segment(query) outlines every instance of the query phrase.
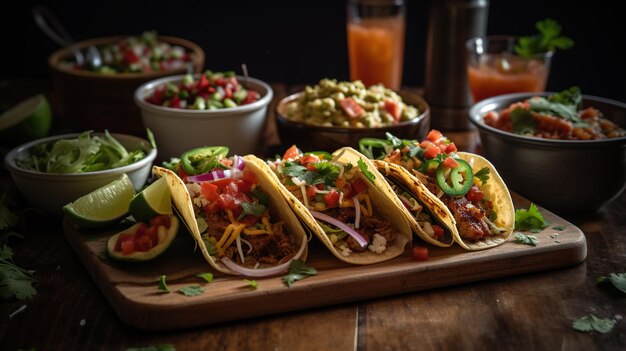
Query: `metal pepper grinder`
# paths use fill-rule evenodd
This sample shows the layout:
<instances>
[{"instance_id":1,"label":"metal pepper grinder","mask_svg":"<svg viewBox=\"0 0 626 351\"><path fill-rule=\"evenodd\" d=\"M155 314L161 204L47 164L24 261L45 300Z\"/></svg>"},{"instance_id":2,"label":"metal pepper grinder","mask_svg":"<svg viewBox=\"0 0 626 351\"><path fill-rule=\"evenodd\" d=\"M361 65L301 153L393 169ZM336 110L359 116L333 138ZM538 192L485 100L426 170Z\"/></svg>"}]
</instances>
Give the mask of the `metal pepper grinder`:
<instances>
[{"instance_id":1,"label":"metal pepper grinder","mask_svg":"<svg viewBox=\"0 0 626 351\"><path fill-rule=\"evenodd\" d=\"M427 40L427 48L424 96L431 109L431 128L442 130L467 130L471 128L468 118L468 110L472 103L472 99L467 82L466 63L466 51L465 44L468 39L478 36L484 36L486 32L488 16L488 0L429 0L429 10Z\"/></svg>"}]
</instances>

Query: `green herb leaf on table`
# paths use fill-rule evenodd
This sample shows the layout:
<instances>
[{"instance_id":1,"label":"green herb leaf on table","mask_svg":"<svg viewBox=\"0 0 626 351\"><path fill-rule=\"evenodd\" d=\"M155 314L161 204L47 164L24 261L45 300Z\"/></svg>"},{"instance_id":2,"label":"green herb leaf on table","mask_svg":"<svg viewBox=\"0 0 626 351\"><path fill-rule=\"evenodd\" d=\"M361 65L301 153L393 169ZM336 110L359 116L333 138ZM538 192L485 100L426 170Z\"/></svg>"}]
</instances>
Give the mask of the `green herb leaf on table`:
<instances>
[{"instance_id":1,"label":"green herb leaf on table","mask_svg":"<svg viewBox=\"0 0 626 351\"><path fill-rule=\"evenodd\" d=\"M196 296L200 295L204 293L204 289L201 287L196 285L192 285L190 286L186 286L179 289L178 292L186 296L193 297L191 296Z\"/></svg>"},{"instance_id":2,"label":"green herb leaf on table","mask_svg":"<svg viewBox=\"0 0 626 351\"><path fill-rule=\"evenodd\" d=\"M616 324L616 321L606 318L598 318L592 314L587 315L572 322L572 327L573 329L584 332L589 332L596 331L603 334L610 332Z\"/></svg>"},{"instance_id":3,"label":"green herb leaf on table","mask_svg":"<svg viewBox=\"0 0 626 351\"><path fill-rule=\"evenodd\" d=\"M531 203L528 209L515 209L515 230L526 230L537 229L541 230L547 227L548 223L547 224L545 220L535 204Z\"/></svg>"},{"instance_id":4,"label":"green herb leaf on table","mask_svg":"<svg viewBox=\"0 0 626 351\"><path fill-rule=\"evenodd\" d=\"M295 281L301 280L309 276L316 275L318 271L314 268L306 266L305 262L301 260L292 260L290 264L288 273L283 278L284 283L289 287L291 287Z\"/></svg>"},{"instance_id":5,"label":"green herb leaf on table","mask_svg":"<svg viewBox=\"0 0 626 351\"><path fill-rule=\"evenodd\" d=\"M536 23L535 26L539 33L535 35L520 37L518 42L515 48L515 52L522 57L530 58L535 55L559 49L563 49L563 50L571 48L574 44L573 40L570 38L561 34L562 29L558 22L550 18L547 18Z\"/></svg>"},{"instance_id":6,"label":"green herb leaf on table","mask_svg":"<svg viewBox=\"0 0 626 351\"><path fill-rule=\"evenodd\" d=\"M249 287L253 289L257 289L259 285L257 281L255 280L244 279L244 283L245 282L247 287Z\"/></svg>"},{"instance_id":7,"label":"green herb leaf on table","mask_svg":"<svg viewBox=\"0 0 626 351\"><path fill-rule=\"evenodd\" d=\"M517 243L523 244L531 246L536 246L539 242L538 238L536 236L532 235L526 235L518 232L513 234L515 238Z\"/></svg>"},{"instance_id":8,"label":"green herb leaf on table","mask_svg":"<svg viewBox=\"0 0 626 351\"><path fill-rule=\"evenodd\" d=\"M169 287L167 286L166 279L166 275L161 275L159 278L158 288L159 292L169 293L170 291Z\"/></svg>"},{"instance_id":9,"label":"green herb leaf on table","mask_svg":"<svg viewBox=\"0 0 626 351\"><path fill-rule=\"evenodd\" d=\"M611 273L608 277L602 276L598 278L597 283L597 284L602 285L607 284L611 284L616 288L621 291L621 292L626 294L626 273Z\"/></svg>"},{"instance_id":10,"label":"green herb leaf on table","mask_svg":"<svg viewBox=\"0 0 626 351\"><path fill-rule=\"evenodd\" d=\"M196 277L200 278L206 281L207 282L212 282L213 280L213 274L208 272L204 273L200 273L196 274Z\"/></svg>"}]
</instances>

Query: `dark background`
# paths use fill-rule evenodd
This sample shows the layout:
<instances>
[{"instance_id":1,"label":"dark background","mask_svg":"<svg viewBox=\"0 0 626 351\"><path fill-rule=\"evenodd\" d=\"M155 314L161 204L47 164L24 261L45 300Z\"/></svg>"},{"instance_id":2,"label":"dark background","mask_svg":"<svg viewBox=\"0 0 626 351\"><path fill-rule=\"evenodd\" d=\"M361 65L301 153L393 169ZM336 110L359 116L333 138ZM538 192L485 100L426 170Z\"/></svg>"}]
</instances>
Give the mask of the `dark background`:
<instances>
[{"instance_id":1,"label":"dark background","mask_svg":"<svg viewBox=\"0 0 626 351\"><path fill-rule=\"evenodd\" d=\"M151 1L98 1L70 0L61 2L44 3L58 16L72 35L78 40L102 36L138 34L145 30L156 30L159 34L182 37L198 43L206 52L206 68L214 70L240 70L241 64L246 63L251 76L270 82L301 83L312 84L325 77L345 80L349 79L345 24L345 0L299 1ZM534 22L549 17L554 18L562 25L564 34L574 39L576 45L570 50L557 52L553 59L547 90L554 91L577 85L581 87L583 93L626 101L626 64L622 53L626 47L626 19L615 1L554 1L532 0L520 1L492 0L489 4L488 34L530 35L535 33ZM58 48L34 23L30 10L36 2L25 1L12 4L10 11L6 2L0 15L3 44L0 73L2 78L23 78L50 79L46 63L48 55ZM407 0L407 26L403 81L405 86L423 86L424 78L429 0Z\"/></svg>"}]
</instances>

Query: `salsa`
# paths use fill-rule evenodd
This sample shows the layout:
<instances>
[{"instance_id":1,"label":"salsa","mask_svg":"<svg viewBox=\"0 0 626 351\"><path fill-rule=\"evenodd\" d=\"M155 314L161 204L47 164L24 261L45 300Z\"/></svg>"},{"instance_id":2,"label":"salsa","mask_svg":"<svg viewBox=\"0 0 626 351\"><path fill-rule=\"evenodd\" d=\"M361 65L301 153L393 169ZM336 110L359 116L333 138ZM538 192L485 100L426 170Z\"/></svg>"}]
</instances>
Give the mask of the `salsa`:
<instances>
[{"instance_id":1,"label":"salsa","mask_svg":"<svg viewBox=\"0 0 626 351\"><path fill-rule=\"evenodd\" d=\"M604 117L603 113L597 109L592 107L582 108L582 98L579 88L573 87L559 93L544 97L536 96L526 100L513 103L503 110L489 112L483 117L486 125L505 131L521 135L548 139L571 140L592 140L622 137L626 136L626 130Z\"/></svg>"},{"instance_id":2,"label":"salsa","mask_svg":"<svg viewBox=\"0 0 626 351\"><path fill-rule=\"evenodd\" d=\"M78 65L74 60L62 61L61 68L69 70L85 70L105 74L130 73L148 73L170 71L184 69L191 61L191 57L188 51L184 47L167 43L158 39L156 31L146 31L140 36L130 36L122 39L116 43L108 45L102 45L97 47L102 59L102 65L96 68Z\"/></svg>"},{"instance_id":3,"label":"salsa","mask_svg":"<svg viewBox=\"0 0 626 351\"><path fill-rule=\"evenodd\" d=\"M169 83L156 87L152 93L145 97L145 101L152 104L167 107L181 109L208 110L231 108L252 103L260 99L260 94L255 91L247 89L239 82L233 71L221 72L213 72L208 70L198 76L194 76L188 73L179 83Z\"/></svg>"}]
</instances>

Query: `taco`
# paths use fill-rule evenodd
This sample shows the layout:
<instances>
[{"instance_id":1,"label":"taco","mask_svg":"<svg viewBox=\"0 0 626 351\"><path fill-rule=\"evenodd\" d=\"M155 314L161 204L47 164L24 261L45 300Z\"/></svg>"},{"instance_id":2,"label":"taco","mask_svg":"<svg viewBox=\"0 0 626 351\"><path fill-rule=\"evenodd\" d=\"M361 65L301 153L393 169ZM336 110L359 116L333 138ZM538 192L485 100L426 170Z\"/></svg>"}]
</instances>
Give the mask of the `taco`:
<instances>
[{"instance_id":1,"label":"taco","mask_svg":"<svg viewBox=\"0 0 626 351\"><path fill-rule=\"evenodd\" d=\"M389 186L382 176L368 159L350 147L340 149L331 155L327 154L302 153L295 145L286 151L283 157L263 164L295 211L310 229L336 257L347 263L364 265L385 261L401 255L412 238L411 229L401 210L399 199L388 196Z\"/></svg>"},{"instance_id":2,"label":"taco","mask_svg":"<svg viewBox=\"0 0 626 351\"><path fill-rule=\"evenodd\" d=\"M400 165L379 160L373 160L372 162L381 174L385 177L394 193L389 196L398 197L402 204L407 218L413 230L422 240L433 245L441 247L450 247L454 242L457 234L456 223L452 215L446 206L437 197L433 196L425 185L421 182L409 171Z\"/></svg>"},{"instance_id":3,"label":"taco","mask_svg":"<svg viewBox=\"0 0 626 351\"><path fill-rule=\"evenodd\" d=\"M287 271L291 260L296 259L305 260L307 255L307 235L298 218L291 209L270 178L246 157L235 156L227 157L228 147L203 147L188 151L182 155L179 161L170 165L177 173L170 169L154 166L153 173L159 177L166 177L172 193L172 200L183 221L196 241L204 257L214 269L223 273L256 277L272 276Z\"/></svg>"},{"instance_id":4,"label":"taco","mask_svg":"<svg viewBox=\"0 0 626 351\"><path fill-rule=\"evenodd\" d=\"M359 141L360 150L368 157L399 165L412 172L416 179L422 182L430 192L430 197L440 200L448 209L456 224L456 229L453 233L456 243L468 250L479 250L493 247L504 243L514 230L515 212L509 191L501 177L491 163L480 155L458 151L454 143L434 129L428 133L427 139L421 142L414 140L403 140L387 133L387 139L364 138Z\"/></svg>"}]
</instances>

